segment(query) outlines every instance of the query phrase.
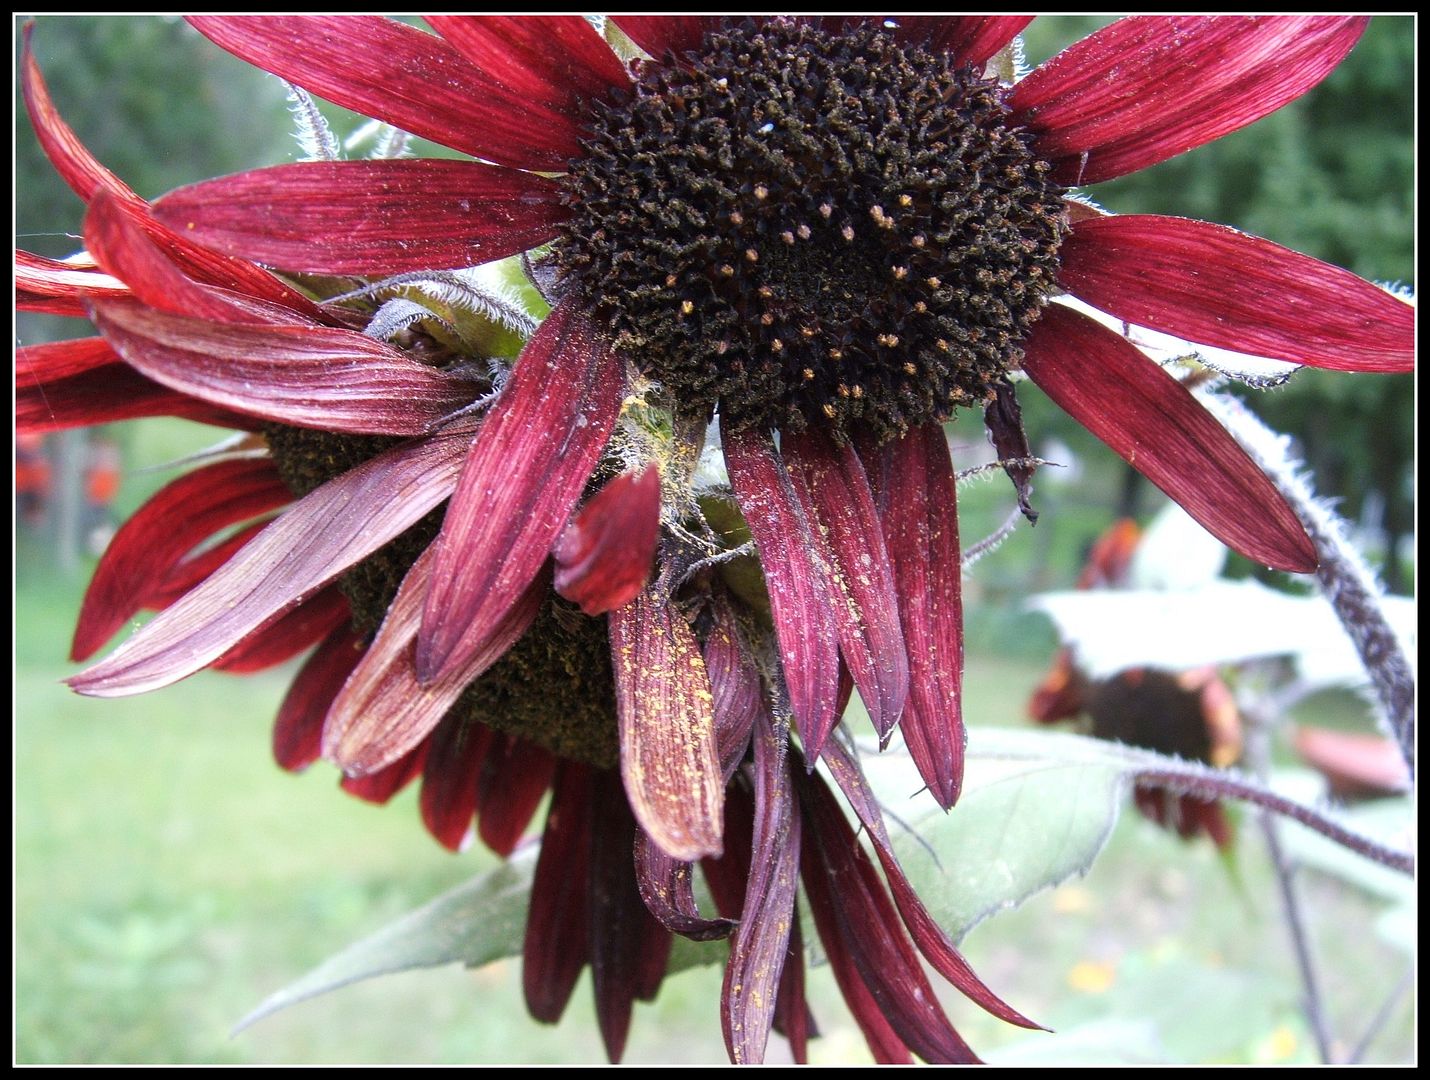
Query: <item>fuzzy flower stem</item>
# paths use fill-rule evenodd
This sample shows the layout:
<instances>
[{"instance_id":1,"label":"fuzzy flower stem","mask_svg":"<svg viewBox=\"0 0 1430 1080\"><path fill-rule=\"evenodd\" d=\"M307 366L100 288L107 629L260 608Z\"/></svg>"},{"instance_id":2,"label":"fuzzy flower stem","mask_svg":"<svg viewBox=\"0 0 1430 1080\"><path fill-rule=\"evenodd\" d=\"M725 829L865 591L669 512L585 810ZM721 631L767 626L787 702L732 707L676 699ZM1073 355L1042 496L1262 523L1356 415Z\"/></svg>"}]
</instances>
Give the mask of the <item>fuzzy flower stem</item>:
<instances>
[{"instance_id":1,"label":"fuzzy flower stem","mask_svg":"<svg viewBox=\"0 0 1430 1080\"><path fill-rule=\"evenodd\" d=\"M1301 520L1320 558L1316 576L1322 592L1336 613L1367 671L1390 732L1400 749L1412 780L1414 776L1415 678L1408 660L1379 603L1382 591L1374 575L1347 538L1343 521L1321 500L1317 498L1286 445L1286 438L1276 435L1238 401L1225 394L1205 394L1202 399L1268 475Z\"/></svg>"}]
</instances>

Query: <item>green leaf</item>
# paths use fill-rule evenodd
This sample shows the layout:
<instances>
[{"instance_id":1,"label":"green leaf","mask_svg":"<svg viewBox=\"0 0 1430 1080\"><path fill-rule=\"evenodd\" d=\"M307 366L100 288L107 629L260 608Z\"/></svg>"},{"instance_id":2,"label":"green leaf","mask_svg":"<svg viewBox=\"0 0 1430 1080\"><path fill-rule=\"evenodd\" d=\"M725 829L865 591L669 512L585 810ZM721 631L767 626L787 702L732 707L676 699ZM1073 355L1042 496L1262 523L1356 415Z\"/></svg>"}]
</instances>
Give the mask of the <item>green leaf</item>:
<instances>
[{"instance_id":1,"label":"green leaf","mask_svg":"<svg viewBox=\"0 0 1430 1080\"><path fill-rule=\"evenodd\" d=\"M903 756L866 757L863 763L893 820L895 850L909 878L935 919L957 940L987 916L1019 904L1036 893L1086 873L1110 835L1125 801L1125 767L1107 760L1060 761L1049 756L1056 746L1029 760L990 760L980 757L985 742L1005 749L1011 744L1036 753L1046 736L1037 732L972 732L963 794L953 810L945 814L927 794L902 799L911 788L907 770L892 768ZM899 798L889 798L895 774L902 787Z\"/></svg>"}]
</instances>

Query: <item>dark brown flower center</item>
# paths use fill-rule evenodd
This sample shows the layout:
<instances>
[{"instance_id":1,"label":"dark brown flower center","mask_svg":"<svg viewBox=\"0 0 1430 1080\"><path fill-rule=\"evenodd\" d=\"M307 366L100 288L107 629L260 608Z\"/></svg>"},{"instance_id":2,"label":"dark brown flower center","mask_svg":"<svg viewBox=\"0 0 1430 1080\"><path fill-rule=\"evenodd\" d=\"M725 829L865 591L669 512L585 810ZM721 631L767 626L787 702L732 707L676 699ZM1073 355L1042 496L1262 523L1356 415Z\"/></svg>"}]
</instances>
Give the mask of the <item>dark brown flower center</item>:
<instances>
[{"instance_id":1,"label":"dark brown flower center","mask_svg":"<svg viewBox=\"0 0 1430 1080\"><path fill-rule=\"evenodd\" d=\"M619 760L613 679L604 618L590 618L552 593L528 633L459 697L452 713L533 742L559 756L603 767L613 767ZM287 487L300 497L402 440L387 437L344 435L270 424L264 431L273 459ZM444 510L440 508L338 578L338 585L350 603L354 629L369 637L377 631L407 571L440 531Z\"/></svg>"},{"instance_id":2,"label":"dark brown flower center","mask_svg":"<svg viewBox=\"0 0 1430 1080\"><path fill-rule=\"evenodd\" d=\"M634 362L680 399L716 403L736 424L794 428L823 423L842 439L856 426L885 437L990 397L992 385L1022 357L1018 344L1053 288L1064 218L1060 191L1022 132L1011 127L999 84L871 28L831 35L813 27L780 21L732 28L707 38L703 52L669 65L647 65L626 101L599 107L584 155L566 179L566 200L575 212L555 247L559 270L612 327Z\"/></svg>"}]
</instances>

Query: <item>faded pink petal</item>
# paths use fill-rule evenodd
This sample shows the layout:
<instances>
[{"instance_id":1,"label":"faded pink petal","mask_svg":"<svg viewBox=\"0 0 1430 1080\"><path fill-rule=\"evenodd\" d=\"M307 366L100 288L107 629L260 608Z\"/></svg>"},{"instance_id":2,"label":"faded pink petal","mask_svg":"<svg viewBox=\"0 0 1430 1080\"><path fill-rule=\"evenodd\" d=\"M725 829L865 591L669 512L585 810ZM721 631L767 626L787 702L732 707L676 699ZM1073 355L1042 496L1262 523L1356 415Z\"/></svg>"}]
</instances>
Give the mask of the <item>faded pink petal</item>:
<instances>
[{"instance_id":1,"label":"faded pink petal","mask_svg":"<svg viewBox=\"0 0 1430 1080\"><path fill-rule=\"evenodd\" d=\"M579 119L510 91L440 39L409 26L378 16L308 16L189 17L189 22L214 43L245 60L340 105L479 158L524 169L563 172L569 160L581 155Z\"/></svg>"},{"instance_id":2,"label":"faded pink petal","mask_svg":"<svg viewBox=\"0 0 1430 1080\"><path fill-rule=\"evenodd\" d=\"M1122 319L1203 344L1325 368L1348 371L1405 372L1414 370L1415 307L1342 269L1259 238L1208 222L1150 214L1092 218L1075 225L1060 249L1059 282L1079 298Z\"/></svg>"},{"instance_id":3,"label":"faded pink petal","mask_svg":"<svg viewBox=\"0 0 1430 1080\"><path fill-rule=\"evenodd\" d=\"M698 643L685 619L673 611L667 598L650 586L632 602L607 616L620 728L621 770L628 800L639 824L666 854L687 862L720 852L725 788L716 755L709 683Z\"/></svg>"},{"instance_id":4,"label":"faded pink petal","mask_svg":"<svg viewBox=\"0 0 1430 1080\"><path fill-rule=\"evenodd\" d=\"M477 776L494 736L490 728L460 715L448 717L431 732L419 802L423 821L431 835L450 851L459 851L471 832L477 804Z\"/></svg>"},{"instance_id":5,"label":"faded pink petal","mask_svg":"<svg viewBox=\"0 0 1430 1080\"><path fill-rule=\"evenodd\" d=\"M737 501L756 543L766 579L785 680L796 720L812 761L838 718L837 711L839 633L828 588L823 539L816 534L817 524L807 491L795 483L768 435L751 430L733 431L722 424L723 451Z\"/></svg>"},{"instance_id":6,"label":"faded pink petal","mask_svg":"<svg viewBox=\"0 0 1430 1080\"><path fill-rule=\"evenodd\" d=\"M956 802L962 785L965 733L961 712L963 657L961 590L962 567L956 508L956 482L942 426L929 423L883 445L866 456L869 475L879 506L909 657L909 699L900 725L905 743L931 793L946 810Z\"/></svg>"},{"instance_id":7,"label":"faded pink petal","mask_svg":"<svg viewBox=\"0 0 1430 1080\"><path fill-rule=\"evenodd\" d=\"M1295 16L1156 16L1125 18L1081 40L1037 68L1015 87L1010 98L1014 119L1034 133L1039 153L1053 162L1055 179L1066 184L1090 184L1139 170L1247 126L1307 92L1335 68L1359 39L1369 17Z\"/></svg>"},{"instance_id":8,"label":"faded pink petal","mask_svg":"<svg viewBox=\"0 0 1430 1080\"><path fill-rule=\"evenodd\" d=\"M620 410L625 384L623 360L579 304L566 300L552 311L523 351L507 384L470 450L435 546L437 556L418 641L417 670L423 682L438 679L481 649L500 619L534 578L567 520L601 453Z\"/></svg>"},{"instance_id":9,"label":"faded pink petal","mask_svg":"<svg viewBox=\"0 0 1430 1080\"><path fill-rule=\"evenodd\" d=\"M168 685L206 667L254 630L301 601L414 524L445 499L455 485L463 451L477 424L466 418L429 437L400 444L316 489L294 505L203 583L152 620L101 663L67 681L79 692L102 697L133 695Z\"/></svg>"},{"instance_id":10,"label":"faded pink petal","mask_svg":"<svg viewBox=\"0 0 1430 1080\"><path fill-rule=\"evenodd\" d=\"M188 472L161 489L118 528L100 559L87 589L76 627L70 657L76 661L86 660L151 600L185 555L222 529L283 505L293 498L270 460L238 460L217 463Z\"/></svg>"},{"instance_id":11,"label":"faded pink petal","mask_svg":"<svg viewBox=\"0 0 1430 1080\"><path fill-rule=\"evenodd\" d=\"M391 274L405 271L468 267L518 253L551 240L569 211L560 204L558 185L544 177L477 162L443 159L297 162L219 178L177 189L154 203L156 218L194 240L223 252L294 271L328 274Z\"/></svg>"},{"instance_id":12,"label":"faded pink petal","mask_svg":"<svg viewBox=\"0 0 1430 1080\"><path fill-rule=\"evenodd\" d=\"M273 729L272 744L275 761L283 769L296 772L304 769L319 757L323 722L331 702L363 653L362 638L346 623L335 628L307 660L294 678L280 707Z\"/></svg>"},{"instance_id":13,"label":"faded pink petal","mask_svg":"<svg viewBox=\"0 0 1430 1080\"><path fill-rule=\"evenodd\" d=\"M129 364L152 379L192 397L266 420L331 431L371 434L419 435L475 398L473 385L411 358L390 345L354 331L316 326L243 326L214 323L118 301L92 304L92 321Z\"/></svg>"},{"instance_id":14,"label":"faded pink petal","mask_svg":"<svg viewBox=\"0 0 1430 1080\"><path fill-rule=\"evenodd\" d=\"M649 579L659 533L661 500L659 468L648 466L639 472L628 471L612 479L577 513L551 549L556 565L554 584L557 594L579 605L587 616L596 616L618 608L633 600Z\"/></svg>"},{"instance_id":15,"label":"faded pink petal","mask_svg":"<svg viewBox=\"0 0 1430 1080\"><path fill-rule=\"evenodd\" d=\"M776 1009L784 961L787 955L799 874L800 824L785 747L788 740L788 721L778 724L766 714L755 723L753 777L756 810L750 867L740 922L734 933L721 993L722 1031L731 1061L736 1064L762 1063Z\"/></svg>"},{"instance_id":16,"label":"faded pink petal","mask_svg":"<svg viewBox=\"0 0 1430 1080\"><path fill-rule=\"evenodd\" d=\"M829 587L842 655L877 732L886 740L903 711L908 691L908 658L900 622L898 600L888 554L866 474L852 445L837 446L828 434L813 428L803 432L782 434L781 454L791 473L798 472L810 496L816 527L827 543Z\"/></svg>"},{"instance_id":17,"label":"faded pink petal","mask_svg":"<svg viewBox=\"0 0 1430 1080\"><path fill-rule=\"evenodd\" d=\"M429 586L434 554L429 546L409 569L366 655L333 703L324 732L323 754L350 775L360 775L384 768L427 737L449 712L467 686L492 665L524 634L539 613L549 581L543 574L537 577L503 616L483 647L442 678L424 685L418 681L414 664L414 644L420 619L422 599Z\"/></svg>"},{"instance_id":18,"label":"faded pink petal","mask_svg":"<svg viewBox=\"0 0 1430 1080\"><path fill-rule=\"evenodd\" d=\"M568 116L583 116L589 100L610 97L610 90L628 87L631 80L619 58L585 18L574 15L524 15L516 16L425 16L427 22L481 71L516 96L544 101Z\"/></svg>"},{"instance_id":19,"label":"faded pink petal","mask_svg":"<svg viewBox=\"0 0 1430 1080\"><path fill-rule=\"evenodd\" d=\"M329 586L247 636L244 640L212 663L211 668L235 674L247 674L267 669L290 659L324 639L336 628L351 621L351 609L342 592L335 586Z\"/></svg>"},{"instance_id":20,"label":"faded pink petal","mask_svg":"<svg viewBox=\"0 0 1430 1080\"><path fill-rule=\"evenodd\" d=\"M258 535L273 519L269 516L258 520L219 542L203 549L175 564L164 578L146 593L142 606L155 610L160 610L169 606L225 563L248 542Z\"/></svg>"},{"instance_id":21,"label":"faded pink petal","mask_svg":"<svg viewBox=\"0 0 1430 1080\"><path fill-rule=\"evenodd\" d=\"M1152 481L1217 538L1254 561L1273 568L1296 572L1313 571L1317 563L1315 549L1293 511L1258 467L1225 430L1182 385L1114 332L1063 305L1048 305L1025 343L1024 370L1059 406Z\"/></svg>"}]
</instances>

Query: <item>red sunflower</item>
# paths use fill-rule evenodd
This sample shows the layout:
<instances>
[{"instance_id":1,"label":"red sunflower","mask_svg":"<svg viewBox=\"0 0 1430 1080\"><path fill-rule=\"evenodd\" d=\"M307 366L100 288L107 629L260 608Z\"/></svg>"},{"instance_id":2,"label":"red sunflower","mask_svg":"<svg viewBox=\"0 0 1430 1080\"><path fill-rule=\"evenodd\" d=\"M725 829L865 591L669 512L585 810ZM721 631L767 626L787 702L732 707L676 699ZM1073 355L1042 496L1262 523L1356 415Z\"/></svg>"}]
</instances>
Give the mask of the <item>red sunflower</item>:
<instances>
[{"instance_id":1,"label":"red sunflower","mask_svg":"<svg viewBox=\"0 0 1430 1080\"><path fill-rule=\"evenodd\" d=\"M799 878L844 995L880 1060L972 1060L935 1001L919 956L996 1015L1027 1024L979 983L906 885L855 761L832 731L854 686L883 738L901 729L933 797L952 806L962 778L960 557L953 471L940 423L976 406L1023 496L1030 466L1010 377L1020 371L1237 551L1282 570L1311 570L1316 555L1294 515L1258 469L1181 385L1114 333L1051 298L1065 291L1121 318L1202 343L1342 370L1401 371L1412 367L1411 307L1345 272L1232 230L1179 218L1110 216L1067 198L1067 188L1132 172L1252 122L1316 85L1358 40L1364 18L1129 18L1077 44L1010 87L987 68L1028 19L614 17L647 58L626 63L583 18L433 17L438 37L380 17L195 18L197 28L226 49L312 92L478 158L304 162L198 184L146 205L89 156L56 114L27 55L26 97L46 151L85 203L89 267L18 258L22 303L93 319L102 337L21 353L21 426L61 426L167 413L251 431L250 453L211 463L170 485L120 531L96 574L76 638L76 656L91 654L141 607L163 610L73 686L98 697L143 692L212 666L251 671L318 644L283 705L274 745L289 768L326 754L360 794L380 799L422 773L424 817L438 839L455 846L476 814L483 840L509 852L549 786L553 793L526 939L525 982L533 1015L554 1021L589 961L608 1050L618 1058L633 1000L656 992L671 932L733 938L722 1015L732 1060L760 1060L772 1025L801 1049L809 1032L794 893ZM498 363L429 310L390 336L363 279L352 301L322 279L446 272L521 253L554 306L512 366ZM882 879L817 774L824 760L874 844ZM695 469L715 416L729 487ZM724 919L700 917L689 886L699 860ZM768 592L751 587L744 538L752 537Z\"/></svg>"}]
</instances>

